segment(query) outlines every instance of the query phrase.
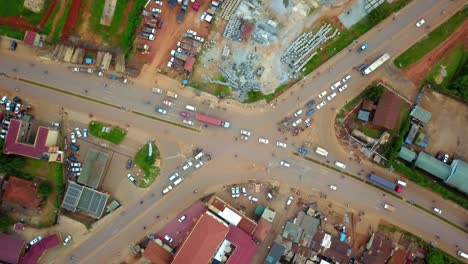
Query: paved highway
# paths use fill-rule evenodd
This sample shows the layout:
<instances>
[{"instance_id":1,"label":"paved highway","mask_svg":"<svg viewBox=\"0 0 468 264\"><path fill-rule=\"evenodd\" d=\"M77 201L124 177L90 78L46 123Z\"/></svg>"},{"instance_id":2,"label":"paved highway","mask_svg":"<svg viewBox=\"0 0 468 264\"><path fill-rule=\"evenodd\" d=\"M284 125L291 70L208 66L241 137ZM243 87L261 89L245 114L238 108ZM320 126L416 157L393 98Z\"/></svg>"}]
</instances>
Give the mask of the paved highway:
<instances>
[{"instance_id":1,"label":"paved highway","mask_svg":"<svg viewBox=\"0 0 468 264\"><path fill-rule=\"evenodd\" d=\"M286 141L289 145L287 149L279 149L274 146L276 140L285 141L285 136L277 132L277 123L284 115L292 112L347 73L352 71L352 67L363 62L370 62L386 51L394 57L427 33L427 28L416 29L413 23L425 16L428 25L434 27L445 19L439 15L441 8L446 10L447 17L460 7L458 1L415 1L399 13L394 20L389 19L361 38L360 43L368 41L370 48L365 54L359 54L345 50L305 79L303 88L293 88L294 95L287 98L279 98L274 109L263 108L256 112L246 112L236 107L204 101L187 91L181 92L188 96L178 99L176 107L181 110L187 102L199 101L197 109L221 117L232 122L234 127L227 129L208 127L199 133L172 126L127 112L10 79L1 78L2 84L10 89L17 89L32 99L35 107L59 102L67 108L94 114L97 118L130 125L131 129L136 128L152 132L156 135L164 135L164 140L175 142L181 141L194 143L212 153L213 159L201 170L188 177L184 183L162 200L160 194L168 174L173 170L163 167L161 182L157 182L143 198L144 204L137 203L128 205L123 214L111 216L98 224L88 240L58 262L88 263L106 259L123 249L129 243L143 236L145 232L141 227L153 222L156 214L170 211L173 206L188 204L194 200L193 189L198 188L202 194L224 184L233 183L253 178L267 180L272 179L295 186L307 186L314 190L328 192L327 186L332 183L338 185L339 191L330 194L328 198L349 201L351 207L380 215L411 230L430 240L436 235L440 236L441 247L453 254L455 244L463 245L467 238L466 234L423 212L390 197L382 197L380 192L348 178L344 179L334 171L329 171L291 155L306 139L289 137ZM0 64L0 71L13 74L120 106L124 106L139 112L154 114L154 106L161 103L164 98L159 95L149 94L150 87L143 89L83 74L71 73L62 66L51 63L31 62L29 57L15 57L7 52ZM318 143L330 150L332 159L347 160L347 156L338 145L333 128L334 115L344 101L356 95L371 80L354 73L348 91L340 95L323 109L314 114L314 127L318 127ZM429 192L417 187L409 187L403 195L429 208L433 199L451 206L444 208L444 216L462 226L468 219L466 211L439 199ZM390 215L379 207L382 202L389 202L397 207L398 212ZM240 142L238 132L242 127L254 133L247 142ZM278 164L283 159L293 164L290 169L280 168ZM257 141L260 136L270 138L270 145L260 145ZM349 164L349 172L359 172L363 165ZM179 122L176 109L169 114ZM281 190L283 200L288 194L288 190ZM376 169L365 165L365 172ZM333 71L329 72L330 65L333 65ZM389 40L382 43L382 39Z\"/></svg>"}]
</instances>

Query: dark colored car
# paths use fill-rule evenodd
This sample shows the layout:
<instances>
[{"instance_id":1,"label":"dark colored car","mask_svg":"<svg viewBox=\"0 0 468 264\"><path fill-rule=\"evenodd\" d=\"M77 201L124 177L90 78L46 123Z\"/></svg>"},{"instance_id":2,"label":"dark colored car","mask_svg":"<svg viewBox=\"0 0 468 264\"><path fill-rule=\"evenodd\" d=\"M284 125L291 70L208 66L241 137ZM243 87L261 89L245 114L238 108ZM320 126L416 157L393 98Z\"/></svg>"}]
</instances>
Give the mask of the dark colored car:
<instances>
[{"instance_id":1,"label":"dark colored car","mask_svg":"<svg viewBox=\"0 0 468 264\"><path fill-rule=\"evenodd\" d=\"M78 159L74 156L70 156L66 158L68 159L67 160L71 161L72 162L76 162L77 160Z\"/></svg>"},{"instance_id":2,"label":"dark colored car","mask_svg":"<svg viewBox=\"0 0 468 264\"><path fill-rule=\"evenodd\" d=\"M11 43L11 47L9 48L13 51L16 51L17 47L17 42L16 41L12 41Z\"/></svg>"},{"instance_id":3,"label":"dark colored car","mask_svg":"<svg viewBox=\"0 0 468 264\"><path fill-rule=\"evenodd\" d=\"M133 163L132 159L130 159L127 161L126 168L129 169L132 167L132 163Z\"/></svg>"},{"instance_id":4,"label":"dark colored car","mask_svg":"<svg viewBox=\"0 0 468 264\"><path fill-rule=\"evenodd\" d=\"M362 64L355 69L360 72L364 71L364 70L366 67L366 65L364 64Z\"/></svg>"},{"instance_id":5,"label":"dark colored car","mask_svg":"<svg viewBox=\"0 0 468 264\"><path fill-rule=\"evenodd\" d=\"M315 111L315 109L311 109L307 111L306 114L307 116L311 116Z\"/></svg>"},{"instance_id":6,"label":"dark colored car","mask_svg":"<svg viewBox=\"0 0 468 264\"><path fill-rule=\"evenodd\" d=\"M157 28L160 29L163 27L163 22L161 18L158 18L157 23Z\"/></svg>"},{"instance_id":7,"label":"dark colored car","mask_svg":"<svg viewBox=\"0 0 468 264\"><path fill-rule=\"evenodd\" d=\"M190 113L186 112L180 112L180 116L189 118L190 117Z\"/></svg>"},{"instance_id":8,"label":"dark colored car","mask_svg":"<svg viewBox=\"0 0 468 264\"><path fill-rule=\"evenodd\" d=\"M310 100L312 101L310 101L305 105L309 108L311 107L315 104L315 100Z\"/></svg>"},{"instance_id":9,"label":"dark colored car","mask_svg":"<svg viewBox=\"0 0 468 264\"><path fill-rule=\"evenodd\" d=\"M79 146L75 145L77 144L71 143L70 145L70 149L73 151L78 151L79 150Z\"/></svg>"},{"instance_id":10,"label":"dark colored car","mask_svg":"<svg viewBox=\"0 0 468 264\"><path fill-rule=\"evenodd\" d=\"M444 153L442 151L438 151L440 152L437 152L436 157L437 159L442 161L444 157Z\"/></svg>"},{"instance_id":11,"label":"dark colored car","mask_svg":"<svg viewBox=\"0 0 468 264\"><path fill-rule=\"evenodd\" d=\"M300 148L299 147L298 152L304 155L307 155L308 151L304 148Z\"/></svg>"}]
</instances>

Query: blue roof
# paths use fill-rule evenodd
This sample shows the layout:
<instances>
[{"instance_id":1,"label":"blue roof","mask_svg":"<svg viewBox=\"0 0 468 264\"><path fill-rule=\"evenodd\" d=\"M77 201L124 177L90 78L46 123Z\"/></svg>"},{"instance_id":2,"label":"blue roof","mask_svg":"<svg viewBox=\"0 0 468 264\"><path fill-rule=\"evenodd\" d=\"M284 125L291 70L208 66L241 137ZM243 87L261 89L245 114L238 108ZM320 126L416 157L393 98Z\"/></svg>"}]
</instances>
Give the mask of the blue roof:
<instances>
[{"instance_id":1,"label":"blue roof","mask_svg":"<svg viewBox=\"0 0 468 264\"><path fill-rule=\"evenodd\" d=\"M360 110L358 114L358 119L363 121L367 122L369 121L370 113L370 112L364 110Z\"/></svg>"}]
</instances>

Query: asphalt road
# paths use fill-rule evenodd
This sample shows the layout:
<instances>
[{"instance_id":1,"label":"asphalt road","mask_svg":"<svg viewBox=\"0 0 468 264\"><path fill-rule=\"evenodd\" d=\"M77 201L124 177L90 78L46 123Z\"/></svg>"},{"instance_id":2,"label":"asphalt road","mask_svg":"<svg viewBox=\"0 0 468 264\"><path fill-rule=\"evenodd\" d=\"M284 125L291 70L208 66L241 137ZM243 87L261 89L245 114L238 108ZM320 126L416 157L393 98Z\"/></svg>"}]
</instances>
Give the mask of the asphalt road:
<instances>
[{"instance_id":1,"label":"asphalt road","mask_svg":"<svg viewBox=\"0 0 468 264\"><path fill-rule=\"evenodd\" d=\"M193 101L200 101L196 106L201 111L231 121L233 128L227 129L212 127L203 128L200 133L169 125L127 112L10 79L1 78L1 83L10 90L15 89L29 97L35 107L59 102L64 107L93 114L96 118L129 125L131 129L139 129L151 132L169 142L187 142L206 149L214 158L196 173L186 175L186 180L166 197L161 198L161 191L168 176L175 168L162 168L162 176L141 199L144 203L129 204L123 212L103 220L92 233L88 240L76 248L70 255L60 256L57 260L61 263L81 263L103 261L125 248L130 243L146 234L142 227L155 221L156 215L172 212L174 207L184 207L196 199L193 190L198 189L200 195L222 185L254 179L265 180L275 180L294 186L306 186L311 190L327 192L330 199L349 202L350 206L378 215L417 233L430 241L438 234L440 246L454 255L454 244L463 245L467 240L467 235L436 218L401 201L388 196L384 197L379 191L359 182L342 177L334 171L330 171L291 155L306 140L300 137L285 139L285 135L278 133L276 123L286 114L290 114L347 73L351 73L353 66L372 61L385 52L389 52L393 58L430 31L426 28L417 29L413 24L422 17L426 18L427 25L434 27L446 18L439 15L441 10L446 10L446 17L461 7L460 1L415 1L397 15L394 21L390 18L359 39L359 43L368 42L370 48L366 53L358 54L354 51L358 46L353 46L351 52L343 51L305 79L303 89L299 85L291 90L294 94L280 97L275 108L264 108L256 112L243 112L225 105L221 106L214 101L203 103L194 95L179 98L174 108L166 117L181 122L178 113L186 104L194 105ZM44 62L31 62L30 58L2 52L0 71L30 79L82 95L145 113L154 114L154 105L160 105L165 97L150 93L150 86L143 89L97 77L68 71L61 65ZM331 154L329 158L346 161L348 157L338 145L333 126L336 109L360 92L371 79L352 72L349 91L339 95L323 109L314 114L314 126L319 127L317 135L320 145L326 147ZM428 208L433 207L433 200L444 204L444 218L463 226L468 219L466 210L461 209L429 192L411 185L402 195ZM253 134L247 142L236 140L240 128L251 130ZM350 163L347 170L354 173L363 170L367 172L376 168ZM384 201L398 207L392 215L380 208ZM276 140L286 141L289 146L285 150L274 147ZM288 169L279 166L279 160L288 160L293 166ZM270 144L262 145L257 142L259 136L269 138ZM340 190L330 194L328 184L336 184ZM288 190L281 190L281 199L287 200ZM169 216L178 214L174 211Z\"/></svg>"}]
</instances>

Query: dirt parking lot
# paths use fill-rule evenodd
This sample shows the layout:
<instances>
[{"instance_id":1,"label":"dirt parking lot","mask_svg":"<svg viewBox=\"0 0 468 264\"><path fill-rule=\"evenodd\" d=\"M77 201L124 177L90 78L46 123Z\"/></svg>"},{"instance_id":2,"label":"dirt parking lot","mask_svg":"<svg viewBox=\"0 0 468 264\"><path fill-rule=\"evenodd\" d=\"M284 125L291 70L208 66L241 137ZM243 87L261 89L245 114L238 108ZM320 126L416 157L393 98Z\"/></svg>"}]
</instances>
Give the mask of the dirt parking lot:
<instances>
[{"instance_id":1,"label":"dirt parking lot","mask_svg":"<svg viewBox=\"0 0 468 264\"><path fill-rule=\"evenodd\" d=\"M425 129L430 138L426 151L430 154L435 155L439 150L449 154L451 156L455 154L464 160L468 160L468 135L466 132L466 124L468 124L468 107L464 104L458 101L434 91L427 88L421 101L420 106L432 113L432 117Z\"/></svg>"}]
</instances>

